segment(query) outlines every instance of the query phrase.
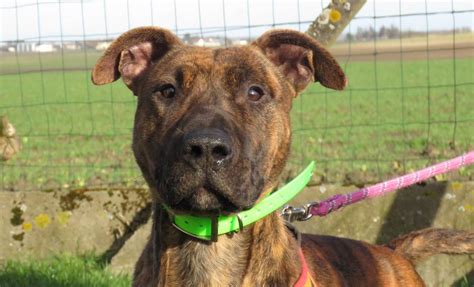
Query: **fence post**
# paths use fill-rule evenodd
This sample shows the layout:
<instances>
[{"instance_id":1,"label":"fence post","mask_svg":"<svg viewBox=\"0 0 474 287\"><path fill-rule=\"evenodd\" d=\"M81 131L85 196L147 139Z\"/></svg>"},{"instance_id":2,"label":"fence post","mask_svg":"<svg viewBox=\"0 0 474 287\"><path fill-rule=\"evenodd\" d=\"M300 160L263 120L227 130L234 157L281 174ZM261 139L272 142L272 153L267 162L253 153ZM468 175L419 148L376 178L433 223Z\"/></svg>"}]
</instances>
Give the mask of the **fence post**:
<instances>
[{"instance_id":1,"label":"fence post","mask_svg":"<svg viewBox=\"0 0 474 287\"><path fill-rule=\"evenodd\" d=\"M367 0L332 0L331 2L313 22L309 27L306 33L316 39L324 46L328 47L332 45L345 28L364 5Z\"/></svg>"}]
</instances>

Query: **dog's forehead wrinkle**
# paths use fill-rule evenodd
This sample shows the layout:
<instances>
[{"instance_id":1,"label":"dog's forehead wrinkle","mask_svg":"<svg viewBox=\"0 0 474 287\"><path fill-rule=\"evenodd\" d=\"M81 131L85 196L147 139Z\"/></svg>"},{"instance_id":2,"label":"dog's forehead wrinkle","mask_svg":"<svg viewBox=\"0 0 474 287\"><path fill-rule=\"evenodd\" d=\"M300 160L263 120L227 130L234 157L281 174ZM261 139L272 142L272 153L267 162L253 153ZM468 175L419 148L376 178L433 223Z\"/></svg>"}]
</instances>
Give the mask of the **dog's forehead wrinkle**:
<instances>
[{"instance_id":1,"label":"dog's forehead wrinkle","mask_svg":"<svg viewBox=\"0 0 474 287\"><path fill-rule=\"evenodd\" d=\"M166 74L172 73L175 76L178 71L180 70L185 74L190 72L195 73L205 73L209 72L213 65L212 50L208 48L196 47L188 46L174 49L170 52L158 62L154 63L155 71L159 74L163 73Z\"/></svg>"},{"instance_id":2,"label":"dog's forehead wrinkle","mask_svg":"<svg viewBox=\"0 0 474 287\"><path fill-rule=\"evenodd\" d=\"M229 110L233 109L231 101L239 101L244 104L237 96L244 90L243 85L249 85L254 84L265 85L268 80L268 72L265 63L259 59L259 55L251 49L245 48L232 48L212 49L197 47L184 47L186 48L176 49L170 53L161 61L156 64L156 72L152 80L159 82L157 85L164 84L160 82L168 82L173 83L182 88L186 98L192 98L188 104L194 105L196 101L206 101Z\"/></svg>"}]
</instances>

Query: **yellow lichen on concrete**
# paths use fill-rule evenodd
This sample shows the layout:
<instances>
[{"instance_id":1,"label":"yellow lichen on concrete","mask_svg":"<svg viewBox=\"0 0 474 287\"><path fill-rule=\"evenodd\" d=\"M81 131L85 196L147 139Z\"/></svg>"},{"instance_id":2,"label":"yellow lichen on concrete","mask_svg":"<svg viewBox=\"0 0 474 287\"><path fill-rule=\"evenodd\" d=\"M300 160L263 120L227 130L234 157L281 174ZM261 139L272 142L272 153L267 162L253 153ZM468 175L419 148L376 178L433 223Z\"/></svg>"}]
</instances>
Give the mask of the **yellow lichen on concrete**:
<instances>
[{"instance_id":1,"label":"yellow lichen on concrete","mask_svg":"<svg viewBox=\"0 0 474 287\"><path fill-rule=\"evenodd\" d=\"M50 218L47 214L41 213L35 217L34 221L37 227L41 228L45 228L51 223L51 219Z\"/></svg>"},{"instance_id":2,"label":"yellow lichen on concrete","mask_svg":"<svg viewBox=\"0 0 474 287\"><path fill-rule=\"evenodd\" d=\"M65 212L59 212L56 214L56 218L58 222L62 225L66 225L69 221L71 216L71 212L67 211L63 211Z\"/></svg>"},{"instance_id":3,"label":"yellow lichen on concrete","mask_svg":"<svg viewBox=\"0 0 474 287\"><path fill-rule=\"evenodd\" d=\"M27 232L32 230L33 226L32 223L28 222L26 222L22 224L22 227L23 231Z\"/></svg>"}]
</instances>

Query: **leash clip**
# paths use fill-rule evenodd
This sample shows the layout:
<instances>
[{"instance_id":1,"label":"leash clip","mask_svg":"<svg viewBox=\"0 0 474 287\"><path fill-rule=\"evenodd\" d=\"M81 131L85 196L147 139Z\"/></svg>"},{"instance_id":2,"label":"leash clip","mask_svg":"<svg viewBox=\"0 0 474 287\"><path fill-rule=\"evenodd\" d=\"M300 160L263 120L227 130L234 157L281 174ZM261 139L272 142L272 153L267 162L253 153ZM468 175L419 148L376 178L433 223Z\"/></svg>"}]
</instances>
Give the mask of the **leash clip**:
<instances>
[{"instance_id":1,"label":"leash clip","mask_svg":"<svg viewBox=\"0 0 474 287\"><path fill-rule=\"evenodd\" d=\"M284 207L280 215L286 221L292 223L290 222L299 221L305 221L310 219L313 215L311 212L311 209L319 204L318 202L312 202L300 207L295 207L288 205L284 206Z\"/></svg>"}]
</instances>

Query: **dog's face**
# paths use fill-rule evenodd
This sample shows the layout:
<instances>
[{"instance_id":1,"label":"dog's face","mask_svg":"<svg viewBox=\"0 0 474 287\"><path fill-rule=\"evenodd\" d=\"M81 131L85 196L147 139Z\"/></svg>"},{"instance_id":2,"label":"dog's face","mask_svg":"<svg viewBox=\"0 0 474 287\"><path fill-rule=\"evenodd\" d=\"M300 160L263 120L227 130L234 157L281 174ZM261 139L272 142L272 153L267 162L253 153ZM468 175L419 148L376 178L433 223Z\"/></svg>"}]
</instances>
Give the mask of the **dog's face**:
<instances>
[{"instance_id":1,"label":"dog's face","mask_svg":"<svg viewBox=\"0 0 474 287\"><path fill-rule=\"evenodd\" d=\"M331 88L342 89L346 84L345 76L333 58L311 38L301 33L285 30L275 30L265 34L251 45L237 48L215 49L187 46L168 31L152 27L133 29L119 37L109 48L95 66L92 77L95 84L110 83L121 76L126 84L138 98L133 140L133 150L138 164L156 199L166 204L174 210L199 214L226 214L249 208L274 187L288 156L291 135L289 114L292 99L314 79Z\"/></svg>"}]
</instances>

